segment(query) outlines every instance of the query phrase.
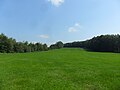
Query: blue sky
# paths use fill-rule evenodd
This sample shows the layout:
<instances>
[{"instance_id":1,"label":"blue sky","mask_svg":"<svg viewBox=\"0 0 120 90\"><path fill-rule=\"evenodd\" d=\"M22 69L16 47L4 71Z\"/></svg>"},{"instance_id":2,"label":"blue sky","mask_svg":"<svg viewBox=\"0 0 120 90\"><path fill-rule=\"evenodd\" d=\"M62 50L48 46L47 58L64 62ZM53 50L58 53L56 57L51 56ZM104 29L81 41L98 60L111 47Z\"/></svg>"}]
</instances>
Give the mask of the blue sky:
<instances>
[{"instance_id":1,"label":"blue sky","mask_svg":"<svg viewBox=\"0 0 120 90\"><path fill-rule=\"evenodd\" d=\"M3 33L10 37L14 38L18 41L26 41L26 40L30 42L40 42L50 44L60 40L64 42L83 40L85 40L91 38L98 35L105 34L120 34L120 0L0 0L0 33Z\"/></svg>"}]
</instances>

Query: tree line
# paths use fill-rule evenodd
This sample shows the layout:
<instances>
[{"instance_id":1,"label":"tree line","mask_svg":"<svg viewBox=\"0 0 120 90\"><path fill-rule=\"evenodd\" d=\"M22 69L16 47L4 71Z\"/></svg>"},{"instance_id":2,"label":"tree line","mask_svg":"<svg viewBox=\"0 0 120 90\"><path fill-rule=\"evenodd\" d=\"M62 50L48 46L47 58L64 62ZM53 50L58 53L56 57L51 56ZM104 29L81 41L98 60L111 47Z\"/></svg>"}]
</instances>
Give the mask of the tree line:
<instances>
[{"instance_id":1,"label":"tree line","mask_svg":"<svg viewBox=\"0 0 120 90\"><path fill-rule=\"evenodd\" d=\"M95 37L94 37L91 39L85 41L68 43L64 44L64 47L78 47L76 48L80 47L78 48L83 48L87 50L101 52L118 52L119 54L120 50L120 35L119 34L117 35L103 35Z\"/></svg>"},{"instance_id":2,"label":"tree line","mask_svg":"<svg viewBox=\"0 0 120 90\"><path fill-rule=\"evenodd\" d=\"M28 43L27 41L21 42L16 42L16 40L12 38L8 38L6 35L2 34L0 34L0 52L3 53L15 53L13 52L20 53L29 52L40 51L44 51L48 50L48 48L46 44L36 43Z\"/></svg>"},{"instance_id":3,"label":"tree line","mask_svg":"<svg viewBox=\"0 0 120 90\"><path fill-rule=\"evenodd\" d=\"M53 44L48 48L50 49L58 49L63 48L64 44L60 41L56 42L58 43Z\"/></svg>"},{"instance_id":4,"label":"tree line","mask_svg":"<svg viewBox=\"0 0 120 90\"><path fill-rule=\"evenodd\" d=\"M63 43L60 41L55 44L53 44L49 47L48 48L47 44L43 44L38 42L36 43L29 43L28 41L18 42L14 39L12 38L7 37L7 36L2 33L1 35L0 33L0 53L21 53L30 52L41 51L45 51L53 49L59 49L63 47Z\"/></svg>"}]
</instances>

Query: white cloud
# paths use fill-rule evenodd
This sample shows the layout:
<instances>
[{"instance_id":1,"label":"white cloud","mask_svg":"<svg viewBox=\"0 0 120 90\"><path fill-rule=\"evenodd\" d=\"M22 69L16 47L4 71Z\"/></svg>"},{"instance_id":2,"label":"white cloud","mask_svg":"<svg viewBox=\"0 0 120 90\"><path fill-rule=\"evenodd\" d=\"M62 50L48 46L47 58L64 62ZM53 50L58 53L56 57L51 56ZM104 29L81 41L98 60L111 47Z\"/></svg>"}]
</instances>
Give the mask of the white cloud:
<instances>
[{"instance_id":1,"label":"white cloud","mask_svg":"<svg viewBox=\"0 0 120 90\"><path fill-rule=\"evenodd\" d=\"M78 30L82 28L82 27L79 23L75 23L74 26L68 28L68 32L71 32L69 33L74 32L80 31Z\"/></svg>"},{"instance_id":2,"label":"white cloud","mask_svg":"<svg viewBox=\"0 0 120 90\"><path fill-rule=\"evenodd\" d=\"M76 28L77 27L80 27L80 24L79 23L75 23Z\"/></svg>"},{"instance_id":3,"label":"white cloud","mask_svg":"<svg viewBox=\"0 0 120 90\"><path fill-rule=\"evenodd\" d=\"M48 35L39 35L38 37L46 39L50 38L49 37Z\"/></svg>"},{"instance_id":4,"label":"white cloud","mask_svg":"<svg viewBox=\"0 0 120 90\"><path fill-rule=\"evenodd\" d=\"M57 6L55 7L59 7L63 2L64 4L64 0L47 0L53 4L51 5Z\"/></svg>"},{"instance_id":5,"label":"white cloud","mask_svg":"<svg viewBox=\"0 0 120 90\"><path fill-rule=\"evenodd\" d=\"M77 31L75 27L69 27L68 32L76 32Z\"/></svg>"}]
</instances>

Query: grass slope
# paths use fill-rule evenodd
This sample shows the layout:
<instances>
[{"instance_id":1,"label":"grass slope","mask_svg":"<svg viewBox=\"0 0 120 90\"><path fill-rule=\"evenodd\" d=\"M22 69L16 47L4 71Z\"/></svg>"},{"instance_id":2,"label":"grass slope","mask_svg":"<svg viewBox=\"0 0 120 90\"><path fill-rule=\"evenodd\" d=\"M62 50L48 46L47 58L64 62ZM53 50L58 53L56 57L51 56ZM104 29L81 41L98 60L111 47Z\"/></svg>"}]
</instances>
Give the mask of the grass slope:
<instances>
[{"instance_id":1,"label":"grass slope","mask_svg":"<svg viewBox=\"0 0 120 90\"><path fill-rule=\"evenodd\" d=\"M22 54L0 54L0 90L120 90L120 54L108 53L89 52L79 49L74 49L70 48L72 49L67 49L53 50L45 52L26 53Z\"/></svg>"}]
</instances>

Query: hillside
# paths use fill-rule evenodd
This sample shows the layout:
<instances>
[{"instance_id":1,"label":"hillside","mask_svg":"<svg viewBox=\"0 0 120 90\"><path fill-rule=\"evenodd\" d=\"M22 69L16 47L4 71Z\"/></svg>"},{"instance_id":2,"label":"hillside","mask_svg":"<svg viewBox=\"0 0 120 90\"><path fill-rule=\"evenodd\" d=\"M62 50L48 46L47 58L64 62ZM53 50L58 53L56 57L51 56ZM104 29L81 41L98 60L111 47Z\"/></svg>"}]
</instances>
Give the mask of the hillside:
<instances>
[{"instance_id":1,"label":"hillside","mask_svg":"<svg viewBox=\"0 0 120 90\"><path fill-rule=\"evenodd\" d=\"M47 52L38 52L26 53L6 54L0 54L0 90L119 90L120 88L120 54L111 53L107 53L89 52L76 48L77 49L68 48L70 49L65 48L64 49L45 51Z\"/></svg>"}]
</instances>

